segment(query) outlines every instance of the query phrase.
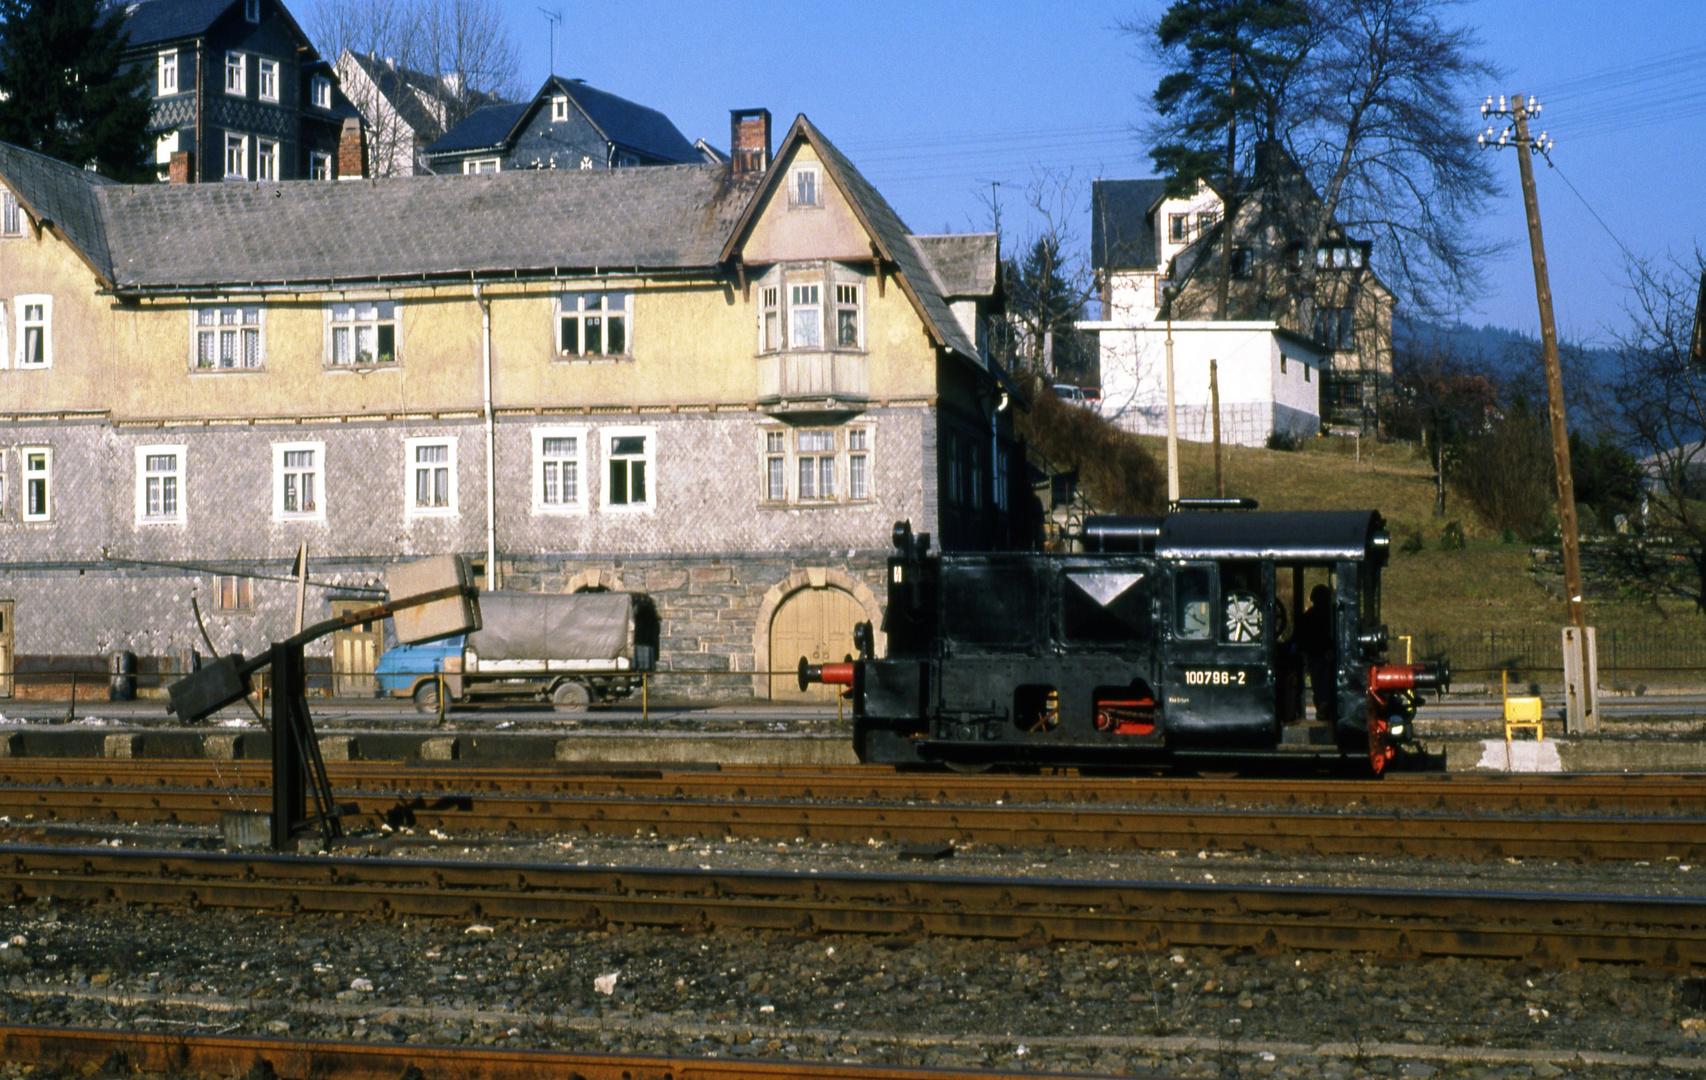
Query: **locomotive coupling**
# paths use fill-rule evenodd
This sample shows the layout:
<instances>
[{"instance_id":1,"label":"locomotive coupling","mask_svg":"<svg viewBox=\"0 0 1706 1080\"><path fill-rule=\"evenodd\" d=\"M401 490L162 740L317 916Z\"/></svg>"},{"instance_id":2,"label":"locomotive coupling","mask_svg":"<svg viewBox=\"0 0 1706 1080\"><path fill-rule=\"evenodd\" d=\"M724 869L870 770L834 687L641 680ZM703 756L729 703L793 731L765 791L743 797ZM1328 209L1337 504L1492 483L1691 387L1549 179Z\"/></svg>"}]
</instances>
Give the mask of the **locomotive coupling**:
<instances>
[{"instance_id":1,"label":"locomotive coupling","mask_svg":"<svg viewBox=\"0 0 1706 1080\"><path fill-rule=\"evenodd\" d=\"M1369 667L1369 691L1377 693L1401 690L1426 690L1445 691L1450 689L1450 667L1444 660L1419 664L1380 664Z\"/></svg>"},{"instance_id":2,"label":"locomotive coupling","mask_svg":"<svg viewBox=\"0 0 1706 1080\"><path fill-rule=\"evenodd\" d=\"M852 686L854 681L854 663L848 662L814 665L809 664L806 658L802 656L799 662L797 674L799 688L804 693L812 684L828 684Z\"/></svg>"}]
</instances>

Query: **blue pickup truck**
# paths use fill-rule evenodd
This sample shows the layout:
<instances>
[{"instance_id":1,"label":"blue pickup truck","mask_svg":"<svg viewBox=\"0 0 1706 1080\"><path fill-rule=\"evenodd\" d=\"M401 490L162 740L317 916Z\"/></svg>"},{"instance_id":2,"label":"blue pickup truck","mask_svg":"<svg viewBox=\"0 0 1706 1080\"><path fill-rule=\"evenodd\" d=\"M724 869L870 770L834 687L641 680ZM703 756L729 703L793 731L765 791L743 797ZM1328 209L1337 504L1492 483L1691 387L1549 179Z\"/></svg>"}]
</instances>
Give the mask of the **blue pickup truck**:
<instances>
[{"instance_id":1,"label":"blue pickup truck","mask_svg":"<svg viewBox=\"0 0 1706 1080\"><path fill-rule=\"evenodd\" d=\"M564 711L583 708L591 702L617 700L631 693L656 665L659 625L654 605L644 594L609 592L557 594L493 591L480 593L482 628L472 633L422 645L400 645L387 649L375 666L381 694L412 699L421 711L437 711L441 685L448 705L481 699L548 701Z\"/></svg>"}]
</instances>

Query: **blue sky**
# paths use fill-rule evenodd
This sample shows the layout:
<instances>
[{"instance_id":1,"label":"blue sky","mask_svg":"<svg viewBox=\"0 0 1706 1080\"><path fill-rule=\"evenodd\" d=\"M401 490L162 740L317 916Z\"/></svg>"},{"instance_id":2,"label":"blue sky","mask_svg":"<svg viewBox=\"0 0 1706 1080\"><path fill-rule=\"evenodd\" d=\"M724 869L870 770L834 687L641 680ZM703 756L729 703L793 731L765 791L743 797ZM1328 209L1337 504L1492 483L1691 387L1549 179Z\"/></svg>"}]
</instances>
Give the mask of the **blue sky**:
<instances>
[{"instance_id":1,"label":"blue sky","mask_svg":"<svg viewBox=\"0 0 1706 1080\"><path fill-rule=\"evenodd\" d=\"M1077 207L1072 223L1081 236L1087 230L1089 180L1153 174L1134 130L1157 75L1138 42L1115 29L1122 20L1151 17L1165 6L1160 0L1081 0L1072 4L956 1L830 4L775 0L711 3L664 0L542 0L563 14L555 70L662 110L689 136L727 146L729 108L764 105L775 114L779 134L802 111L850 156L917 232L987 228L990 182L1000 181L1003 205L1014 207L1038 166L1074 170ZM1447 16L1480 29L1488 55L1509 74L1483 92L1520 91L1542 97L1544 126L1555 136L1557 170L1539 169L1538 184L1560 332L1575 339L1601 337L1623 320L1622 255L1614 240L1562 180L1566 176L1622 243L1642 257L1690 252L1706 230L1706 202L1696 194L1706 160L1699 136L1706 111L1706 4L1668 0L1550 0L1540 5L1488 0L1458 4ZM1490 266L1487 291L1464 302L1463 319L1533 331L1538 323L1513 152L1504 151L1498 163L1509 194L1487 210L1483 235L1512 245L1507 255ZM531 90L548 70L547 24L537 0L503 0ZM1009 216L1007 225L1022 236L1027 223Z\"/></svg>"}]
</instances>

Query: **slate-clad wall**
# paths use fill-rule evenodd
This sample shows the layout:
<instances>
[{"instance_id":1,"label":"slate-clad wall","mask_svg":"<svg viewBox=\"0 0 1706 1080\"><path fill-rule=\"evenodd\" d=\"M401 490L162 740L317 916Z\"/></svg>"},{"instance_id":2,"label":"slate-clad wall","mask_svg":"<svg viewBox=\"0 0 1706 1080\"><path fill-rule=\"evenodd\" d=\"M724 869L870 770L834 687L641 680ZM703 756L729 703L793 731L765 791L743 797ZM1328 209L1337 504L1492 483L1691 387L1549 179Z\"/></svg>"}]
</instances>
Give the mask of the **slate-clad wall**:
<instances>
[{"instance_id":1,"label":"slate-clad wall","mask_svg":"<svg viewBox=\"0 0 1706 1080\"><path fill-rule=\"evenodd\" d=\"M571 102L567 120L553 122L551 118L552 105L548 96L518 136L503 164L504 169L537 168L580 169L584 159L590 162L590 169L601 170L609 167L607 144L582 113Z\"/></svg>"},{"instance_id":2,"label":"slate-clad wall","mask_svg":"<svg viewBox=\"0 0 1706 1080\"><path fill-rule=\"evenodd\" d=\"M478 556L485 550L483 425L472 419L451 422L116 427L100 420L0 426L0 469L4 469L6 550L0 553L0 599L16 600L16 649L20 655L96 655L124 649L155 657L205 650L190 611L190 596L197 595L217 647L252 651L290 632L294 618L294 584L267 580L254 582L255 613L220 613L212 578L214 569L285 577L300 541L309 542L314 579L358 589L381 585L385 566L398 559L452 551ZM585 572L656 597L664 622L662 667L753 671L756 622L766 593L805 567L831 568L880 591L889 529L903 517L921 531L935 530L933 476L918 463L930 459L936 421L931 409L876 408L856 420L871 427L872 497L867 503L781 508L761 504L763 413L634 413L502 418L498 427L498 542L504 587L560 591ZM570 516L534 514L532 506L534 428L584 428L589 446L582 460L588 510ZM657 443L650 480L657 506L651 512L613 512L598 505L605 477L604 432L615 427L655 429ZM449 518L405 518L405 438L455 437L459 513ZM273 445L324 442L324 522L273 520ZM137 524L135 512L136 448L148 445L184 445L183 525ZM54 520L38 524L20 521L21 447L52 447ZM751 682L721 679L703 689L744 697ZM328 615L330 591L311 591L308 618ZM158 563L207 568L201 574Z\"/></svg>"}]
</instances>

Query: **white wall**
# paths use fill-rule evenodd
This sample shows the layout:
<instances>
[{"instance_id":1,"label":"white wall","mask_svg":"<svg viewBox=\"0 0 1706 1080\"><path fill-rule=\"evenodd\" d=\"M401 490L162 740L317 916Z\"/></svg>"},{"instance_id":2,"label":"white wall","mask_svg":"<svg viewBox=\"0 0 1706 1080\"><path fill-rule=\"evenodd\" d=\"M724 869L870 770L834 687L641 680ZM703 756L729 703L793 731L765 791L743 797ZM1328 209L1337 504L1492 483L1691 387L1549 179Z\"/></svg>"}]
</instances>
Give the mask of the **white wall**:
<instances>
[{"instance_id":1,"label":"white wall","mask_svg":"<svg viewBox=\"0 0 1706 1080\"><path fill-rule=\"evenodd\" d=\"M1217 361L1223 441L1261 447L1276 430L1311 435L1319 429L1320 352L1279 331L1273 322L1230 321L1222 322L1173 322L1175 394L1180 437L1194 442L1211 439L1209 360ZM1164 323L1080 323L1082 329L1098 331L1101 343L1101 413L1128 430L1143 434L1165 434L1165 327Z\"/></svg>"}]
</instances>

